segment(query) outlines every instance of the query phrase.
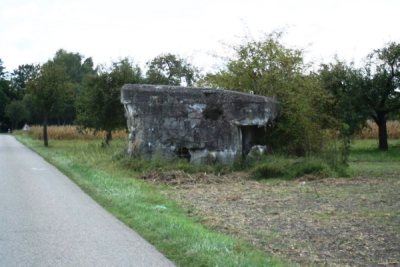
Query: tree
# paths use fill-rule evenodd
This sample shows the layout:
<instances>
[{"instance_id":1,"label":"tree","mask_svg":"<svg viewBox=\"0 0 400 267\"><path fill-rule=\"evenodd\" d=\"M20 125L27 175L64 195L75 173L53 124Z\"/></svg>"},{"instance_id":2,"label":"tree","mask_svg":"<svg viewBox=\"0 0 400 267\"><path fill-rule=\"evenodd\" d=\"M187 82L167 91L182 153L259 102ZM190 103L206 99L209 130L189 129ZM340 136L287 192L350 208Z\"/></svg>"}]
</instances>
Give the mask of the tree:
<instances>
[{"instance_id":1,"label":"tree","mask_svg":"<svg viewBox=\"0 0 400 267\"><path fill-rule=\"evenodd\" d=\"M364 102L368 109L369 114L377 125L379 130L379 150L388 150L387 133L387 129L386 124L388 115L400 111L400 44L391 42L386 47L373 51L368 57L368 61L364 70L364 80L363 89L361 93L361 100Z\"/></svg>"},{"instance_id":2,"label":"tree","mask_svg":"<svg viewBox=\"0 0 400 267\"><path fill-rule=\"evenodd\" d=\"M48 138L47 127L50 115L54 112L57 106L64 101L66 96L71 88L69 85L69 78L65 68L63 65L57 64L52 61L49 61L41 66L38 76L28 83L28 89L33 98L36 107L40 113L40 116L43 122L43 134L44 146L48 147Z\"/></svg>"},{"instance_id":3,"label":"tree","mask_svg":"<svg viewBox=\"0 0 400 267\"><path fill-rule=\"evenodd\" d=\"M86 83L85 90L82 90L77 101L77 107L78 113L76 123L86 128L92 128L97 131L101 130L106 132L105 140L105 144L109 144L112 139L112 131L118 128L123 128L126 124L126 120L124 116L124 110L122 105L120 102L121 87L126 83L139 83L142 81L142 77L140 68L127 58L125 58L118 62L114 62L110 70L100 70L98 74L88 79Z\"/></svg>"},{"instance_id":4,"label":"tree","mask_svg":"<svg viewBox=\"0 0 400 267\"><path fill-rule=\"evenodd\" d=\"M146 82L150 84L177 85L183 85L192 86L198 77L198 70L184 59L178 56L169 53L167 54L159 55L152 60L147 63L148 69L146 73Z\"/></svg>"},{"instance_id":5,"label":"tree","mask_svg":"<svg viewBox=\"0 0 400 267\"><path fill-rule=\"evenodd\" d=\"M379 130L379 149L384 151L388 149L386 121L388 116L400 110L400 44L390 43L384 48L375 50L367 57L367 61L364 67L358 69L351 65L347 66L345 63L337 61L336 63L328 65L323 65L320 71L320 76L325 88L331 92L335 98L335 106L336 116L348 126L349 134L353 134L363 126L367 117L372 118L377 125Z\"/></svg>"},{"instance_id":6,"label":"tree","mask_svg":"<svg viewBox=\"0 0 400 267\"><path fill-rule=\"evenodd\" d=\"M281 104L281 112L275 127L269 134L269 143L270 147L282 150L292 154L301 155L321 150L325 143L323 131L324 127L330 126L330 118L324 109L325 104L329 99L328 95L321 87L315 75L304 75L306 67L300 50L287 48L280 43L280 33L273 33L260 40L247 41L240 45L234 47L234 56L227 59L225 68L215 73L207 74L200 84L214 87L253 93L268 96L276 96Z\"/></svg>"},{"instance_id":7,"label":"tree","mask_svg":"<svg viewBox=\"0 0 400 267\"><path fill-rule=\"evenodd\" d=\"M26 108L24 104L21 100L12 100L6 107L5 112L6 116L10 119L11 123L11 128L12 130L16 129L21 121L25 120L28 116Z\"/></svg>"}]
</instances>

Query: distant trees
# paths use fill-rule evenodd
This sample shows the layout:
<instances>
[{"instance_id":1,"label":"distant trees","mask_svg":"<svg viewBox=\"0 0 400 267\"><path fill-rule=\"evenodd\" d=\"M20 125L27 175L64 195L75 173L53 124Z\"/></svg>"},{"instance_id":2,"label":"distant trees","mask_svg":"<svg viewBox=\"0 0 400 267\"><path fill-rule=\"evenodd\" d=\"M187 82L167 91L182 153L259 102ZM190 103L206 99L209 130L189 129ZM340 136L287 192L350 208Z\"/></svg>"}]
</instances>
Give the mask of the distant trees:
<instances>
[{"instance_id":1,"label":"distant trees","mask_svg":"<svg viewBox=\"0 0 400 267\"><path fill-rule=\"evenodd\" d=\"M143 83L192 86L198 77L198 70L184 58L174 54L165 54L158 56L147 63L147 70L144 76L140 67L126 58L112 64L111 68L95 67L92 58L85 58L81 54L59 49L52 59L42 65L24 64L19 66L9 74L5 72L2 62L0 58L0 126L3 131L9 128L19 127L21 122L38 123L43 123L46 129L46 124L69 124L78 123L85 127L90 127L97 130L104 130L108 133L107 142L111 139L111 131L117 127L125 126L123 107L120 101L120 87L125 83ZM21 109L22 116L17 115L17 106ZM47 134L44 134L46 144L48 144ZM11 105L8 110L6 115L7 105Z\"/></svg>"},{"instance_id":2,"label":"distant trees","mask_svg":"<svg viewBox=\"0 0 400 267\"><path fill-rule=\"evenodd\" d=\"M108 143L112 137L112 130L125 126L124 112L120 100L120 87L126 83L141 83L190 86L197 85L221 88L277 97L281 104L281 115L276 126L268 131L269 147L300 155L312 153L324 147L328 133L339 132L341 136L349 139L362 128L368 118L372 118L379 127L379 149L388 150L386 123L388 117L396 118L400 112L400 44L390 43L384 47L373 51L367 58L364 66L357 68L352 64L348 64L339 60L328 64L321 65L317 72L312 72L303 61L303 54L301 50L288 48L281 43L281 33L273 33L259 40L249 40L233 47L233 55L225 59L225 66L218 71L207 74L200 79L199 70L183 57L168 53L160 55L147 62L145 71L127 58L112 63L110 67L94 66L93 59L61 49L56 52L53 58L41 66L32 64L23 64L10 73L6 73L0 58L0 130L19 127L25 120L31 123L43 123L45 129L48 124L78 124L82 127L106 131L105 142ZM45 145L48 145L47 134L44 133Z\"/></svg>"}]
</instances>

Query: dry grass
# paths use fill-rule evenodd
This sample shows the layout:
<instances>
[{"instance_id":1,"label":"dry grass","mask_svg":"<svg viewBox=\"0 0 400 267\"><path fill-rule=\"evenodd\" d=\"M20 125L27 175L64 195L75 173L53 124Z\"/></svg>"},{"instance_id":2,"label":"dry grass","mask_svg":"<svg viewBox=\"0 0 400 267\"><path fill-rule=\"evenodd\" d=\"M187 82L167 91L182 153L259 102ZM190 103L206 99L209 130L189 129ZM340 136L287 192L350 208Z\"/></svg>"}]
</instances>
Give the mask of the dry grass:
<instances>
[{"instance_id":1,"label":"dry grass","mask_svg":"<svg viewBox=\"0 0 400 267\"><path fill-rule=\"evenodd\" d=\"M85 130L81 129L77 126L73 125L66 125L62 126L48 126L48 134L50 139L59 140L73 140L77 139L86 140L103 139L106 133L103 131L94 132L93 130ZM38 139L42 139L43 131L43 127L41 126L35 125L31 127L30 133L33 137ZM119 130L113 132L113 138L120 139L126 138L127 134L125 130Z\"/></svg>"},{"instance_id":2,"label":"dry grass","mask_svg":"<svg viewBox=\"0 0 400 267\"><path fill-rule=\"evenodd\" d=\"M247 240L259 248L275 256L289 259L302 266L399 266L400 260L399 241L400 243L399 220L400 197L398 193L400 182L397 178L384 177L374 178L357 177L352 179L346 178L335 178L310 180L309 178L292 181L273 181L266 183L247 180L211 184L207 183L174 185L170 190L166 189L165 194L176 199L187 208L190 213L200 217L202 222L210 227Z\"/></svg>"},{"instance_id":3,"label":"dry grass","mask_svg":"<svg viewBox=\"0 0 400 267\"><path fill-rule=\"evenodd\" d=\"M367 127L364 128L358 136L358 138L363 139L377 139L378 137L378 128L376 124L372 121L368 121L367 123ZM389 139L400 139L400 121L388 121L387 124L388 135Z\"/></svg>"}]
</instances>

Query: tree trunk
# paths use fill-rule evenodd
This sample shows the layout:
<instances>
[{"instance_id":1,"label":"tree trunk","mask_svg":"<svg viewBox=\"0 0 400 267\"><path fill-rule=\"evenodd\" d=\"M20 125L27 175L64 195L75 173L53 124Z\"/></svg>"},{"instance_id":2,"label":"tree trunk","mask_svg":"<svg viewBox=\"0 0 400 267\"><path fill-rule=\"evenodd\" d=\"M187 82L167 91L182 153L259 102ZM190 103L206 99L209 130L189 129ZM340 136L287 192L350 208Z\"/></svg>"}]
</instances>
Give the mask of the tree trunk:
<instances>
[{"instance_id":1,"label":"tree trunk","mask_svg":"<svg viewBox=\"0 0 400 267\"><path fill-rule=\"evenodd\" d=\"M44 146L47 147L48 147L48 139L47 124L47 115L44 116L43 127L43 134Z\"/></svg>"},{"instance_id":2,"label":"tree trunk","mask_svg":"<svg viewBox=\"0 0 400 267\"><path fill-rule=\"evenodd\" d=\"M386 151L388 150L388 140L386 120L386 113L377 112L377 120L376 122L378 127L379 133L379 150Z\"/></svg>"},{"instance_id":3,"label":"tree trunk","mask_svg":"<svg viewBox=\"0 0 400 267\"><path fill-rule=\"evenodd\" d=\"M106 133L105 140L105 144L108 145L109 145L109 143L112 139L112 132L111 131L107 131Z\"/></svg>"}]
</instances>

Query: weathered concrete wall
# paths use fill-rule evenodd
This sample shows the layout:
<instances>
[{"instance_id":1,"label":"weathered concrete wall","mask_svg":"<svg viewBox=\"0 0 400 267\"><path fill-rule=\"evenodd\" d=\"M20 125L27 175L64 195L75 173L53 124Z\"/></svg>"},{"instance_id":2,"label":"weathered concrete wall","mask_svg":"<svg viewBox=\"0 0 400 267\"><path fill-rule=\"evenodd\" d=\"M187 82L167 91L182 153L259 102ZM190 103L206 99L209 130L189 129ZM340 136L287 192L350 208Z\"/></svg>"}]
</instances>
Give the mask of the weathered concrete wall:
<instances>
[{"instance_id":1,"label":"weathered concrete wall","mask_svg":"<svg viewBox=\"0 0 400 267\"><path fill-rule=\"evenodd\" d=\"M278 103L272 98L231 91L202 88L193 88L169 86L137 85L127 84L122 87L121 100L125 107L129 133L129 145L128 152L151 156L157 154L167 157L184 157L195 163L215 161L226 163L231 163L236 155L246 154L255 143L257 132L277 117L278 109Z\"/></svg>"}]
</instances>

